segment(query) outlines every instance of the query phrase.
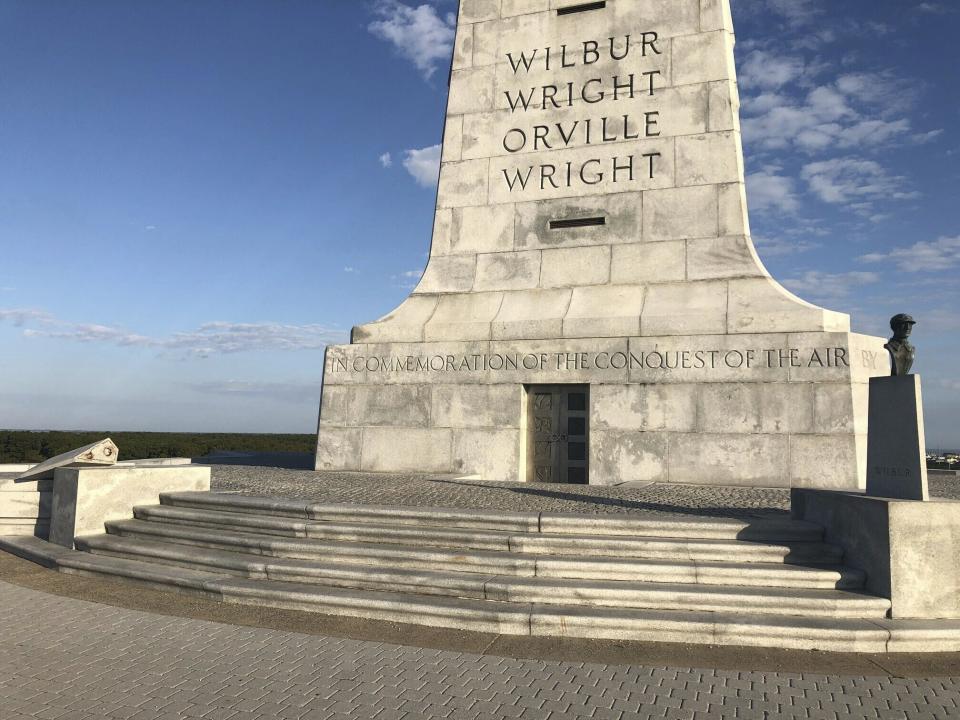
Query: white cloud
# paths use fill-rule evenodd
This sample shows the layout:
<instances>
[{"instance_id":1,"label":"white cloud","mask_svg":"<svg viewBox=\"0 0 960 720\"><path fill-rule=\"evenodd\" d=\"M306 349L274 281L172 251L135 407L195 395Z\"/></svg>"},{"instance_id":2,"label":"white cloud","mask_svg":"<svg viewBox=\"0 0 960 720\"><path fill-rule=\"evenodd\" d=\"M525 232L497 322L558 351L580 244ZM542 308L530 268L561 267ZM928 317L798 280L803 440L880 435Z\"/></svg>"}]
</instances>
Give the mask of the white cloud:
<instances>
[{"instance_id":1,"label":"white cloud","mask_svg":"<svg viewBox=\"0 0 960 720\"><path fill-rule=\"evenodd\" d=\"M10 322L14 325L19 327L30 322L49 322L54 318L48 313L43 311L32 309L15 309L0 309L0 322Z\"/></svg>"},{"instance_id":2,"label":"white cloud","mask_svg":"<svg viewBox=\"0 0 960 720\"><path fill-rule=\"evenodd\" d=\"M343 272L348 273L353 273L355 272L355 268L351 266L346 266L343 268Z\"/></svg>"},{"instance_id":3,"label":"white cloud","mask_svg":"<svg viewBox=\"0 0 960 720\"><path fill-rule=\"evenodd\" d=\"M25 337L55 339L73 342L107 344L123 347L141 347L184 352L188 355L202 357L213 355L257 351L320 350L329 344L343 341L343 334L320 325L294 325L275 323L248 323L214 322L206 323L194 330L175 333L166 337L153 337L132 332L120 327L88 323L71 323L58 320L46 312L35 310L0 310L0 321L9 321L18 326L29 325L23 332Z\"/></svg>"},{"instance_id":4,"label":"white cloud","mask_svg":"<svg viewBox=\"0 0 960 720\"><path fill-rule=\"evenodd\" d=\"M776 257L802 253L821 247L820 244L807 240L790 240L782 238L775 238L759 237L755 236L753 240L759 254L763 257Z\"/></svg>"},{"instance_id":5,"label":"white cloud","mask_svg":"<svg viewBox=\"0 0 960 720\"><path fill-rule=\"evenodd\" d=\"M856 271L844 273L829 273L813 270L783 281L783 285L798 294L816 298L835 299L847 297L853 289L878 282L881 278L877 273L871 272Z\"/></svg>"},{"instance_id":6,"label":"white cloud","mask_svg":"<svg viewBox=\"0 0 960 720\"><path fill-rule=\"evenodd\" d=\"M872 211L872 202L876 200L904 200L919 197L918 193L903 189L907 183L905 178L891 175L876 161L850 157L846 157L810 163L802 167L801 176L807 183L810 190L826 203L835 204L843 204L865 216L876 215Z\"/></svg>"},{"instance_id":7,"label":"white cloud","mask_svg":"<svg viewBox=\"0 0 960 720\"><path fill-rule=\"evenodd\" d=\"M402 277L410 279L418 279L422 276L423 272L422 270L409 270L411 271L406 271L401 274Z\"/></svg>"},{"instance_id":8,"label":"white cloud","mask_svg":"<svg viewBox=\"0 0 960 720\"><path fill-rule=\"evenodd\" d=\"M368 25L369 31L377 37L391 43L401 56L411 61L428 80L436 72L438 64L450 61L455 34L456 18L451 12L442 17L433 5L423 4L413 7L395 0L378 0L373 9L378 19Z\"/></svg>"},{"instance_id":9,"label":"white cloud","mask_svg":"<svg viewBox=\"0 0 960 720\"><path fill-rule=\"evenodd\" d=\"M228 380L226 381L213 381L189 384L188 387L198 393L230 397L264 398L294 402L299 402L305 398L319 398L321 389L319 384L315 382L271 382Z\"/></svg>"},{"instance_id":10,"label":"white cloud","mask_svg":"<svg viewBox=\"0 0 960 720\"><path fill-rule=\"evenodd\" d=\"M438 182L442 148L440 144L421 149L411 149L406 151L403 165L419 184L425 187L435 187Z\"/></svg>"},{"instance_id":11,"label":"white cloud","mask_svg":"<svg viewBox=\"0 0 960 720\"><path fill-rule=\"evenodd\" d=\"M391 153L387 152L379 156L379 160L383 168L388 168L392 167L393 163L392 157Z\"/></svg>"},{"instance_id":12,"label":"white cloud","mask_svg":"<svg viewBox=\"0 0 960 720\"><path fill-rule=\"evenodd\" d=\"M768 212L776 212L788 214L795 213L799 208L799 202L796 196L794 179L778 174L782 169L773 165L755 173L750 174L746 179L749 204L750 210L761 213Z\"/></svg>"},{"instance_id":13,"label":"white cloud","mask_svg":"<svg viewBox=\"0 0 960 720\"><path fill-rule=\"evenodd\" d=\"M907 272L933 271L948 270L960 267L960 236L953 237L942 237L934 241L920 241L908 247L896 248L887 253L872 253L861 256L860 260L871 263L888 261L896 263L898 268Z\"/></svg>"},{"instance_id":14,"label":"white cloud","mask_svg":"<svg viewBox=\"0 0 960 720\"><path fill-rule=\"evenodd\" d=\"M816 0L765 0L769 9L785 18L791 25L800 25L811 21L819 14L820 10Z\"/></svg>"},{"instance_id":15,"label":"white cloud","mask_svg":"<svg viewBox=\"0 0 960 720\"><path fill-rule=\"evenodd\" d=\"M768 51L760 49L749 53L739 69L738 80L742 87L750 89L757 88L768 90L776 90L801 77L804 71L804 64L803 59L795 56L778 55Z\"/></svg>"}]
</instances>

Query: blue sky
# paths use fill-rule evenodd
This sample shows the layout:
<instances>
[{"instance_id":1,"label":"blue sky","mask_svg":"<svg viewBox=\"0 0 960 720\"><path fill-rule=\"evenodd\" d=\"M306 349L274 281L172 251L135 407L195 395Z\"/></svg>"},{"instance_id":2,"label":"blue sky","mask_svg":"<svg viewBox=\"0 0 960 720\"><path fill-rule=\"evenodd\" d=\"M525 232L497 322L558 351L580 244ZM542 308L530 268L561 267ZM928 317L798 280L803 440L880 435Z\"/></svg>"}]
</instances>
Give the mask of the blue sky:
<instances>
[{"instance_id":1,"label":"blue sky","mask_svg":"<svg viewBox=\"0 0 960 720\"><path fill-rule=\"evenodd\" d=\"M429 244L455 4L454 0L171 0L131 3L127 0L0 0L0 427L295 432L314 432L325 343L344 341L351 326L383 315L404 298L425 264ZM857 330L887 336L886 318L903 310L918 316L915 336L924 383L929 445L960 446L960 214L958 37L960 8L953 0L734 0L751 216L759 251L773 275L806 299L852 314Z\"/></svg>"}]
</instances>

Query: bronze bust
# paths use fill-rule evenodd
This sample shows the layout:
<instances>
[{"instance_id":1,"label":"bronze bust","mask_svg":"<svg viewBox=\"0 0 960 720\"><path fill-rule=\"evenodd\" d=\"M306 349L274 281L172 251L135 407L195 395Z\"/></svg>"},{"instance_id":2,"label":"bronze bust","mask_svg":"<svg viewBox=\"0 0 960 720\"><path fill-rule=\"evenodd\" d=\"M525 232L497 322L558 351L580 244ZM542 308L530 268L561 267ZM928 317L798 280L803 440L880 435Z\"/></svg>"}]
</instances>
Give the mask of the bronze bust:
<instances>
[{"instance_id":1,"label":"bronze bust","mask_svg":"<svg viewBox=\"0 0 960 720\"><path fill-rule=\"evenodd\" d=\"M890 354L892 366L891 371L891 376L901 376L910 374L916 355L916 349L908 340L916 321L908 314L896 314L889 322L894 335L884 346Z\"/></svg>"}]
</instances>

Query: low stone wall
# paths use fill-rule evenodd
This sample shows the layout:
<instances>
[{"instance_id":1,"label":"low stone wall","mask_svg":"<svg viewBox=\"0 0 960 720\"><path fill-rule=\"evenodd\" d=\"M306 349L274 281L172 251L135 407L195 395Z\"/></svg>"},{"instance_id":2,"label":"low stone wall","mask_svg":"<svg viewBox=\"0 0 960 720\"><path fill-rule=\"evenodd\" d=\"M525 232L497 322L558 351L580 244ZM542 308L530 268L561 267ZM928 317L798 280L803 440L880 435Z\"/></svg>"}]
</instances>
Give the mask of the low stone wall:
<instances>
[{"instance_id":1,"label":"low stone wall","mask_svg":"<svg viewBox=\"0 0 960 720\"><path fill-rule=\"evenodd\" d=\"M825 541L844 547L844 564L864 571L867 575L866 590L892 600L891 617L921 619L960 619L960 501L936 500L923 502L872 497L851 493L796 489L791 492L793 518L812 522L825 527Z\"/></svg>"},{"instance_id":2,"label":"low stone wall","mask_svg":"<svg viewBox=\"0 0 960 720\"><path fill-rule=\"evenodd\" d=\"M51 542L73 548L75 537L104 532L104 522L112 520L130 519L132 507L139 505L156 505L161 492L206 491L210 490L210 468L205 466L135 467L114 466L109 468L61 468L56 470L53 482L51 517L49 538Z\"/></svg>"}]
</instances>

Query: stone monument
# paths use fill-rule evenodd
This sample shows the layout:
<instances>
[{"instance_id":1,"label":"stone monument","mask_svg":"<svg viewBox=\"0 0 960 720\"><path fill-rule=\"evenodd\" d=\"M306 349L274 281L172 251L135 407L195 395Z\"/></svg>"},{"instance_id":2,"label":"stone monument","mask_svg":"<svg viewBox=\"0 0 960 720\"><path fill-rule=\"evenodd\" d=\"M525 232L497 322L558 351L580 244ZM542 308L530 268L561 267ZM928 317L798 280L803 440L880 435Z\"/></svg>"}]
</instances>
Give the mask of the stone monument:
<instances>
[{"instance_id":1,"label":"stone monument","mask_svg":"<svg viewBox=\"0 0 960 720\"><path fill-rule=\"evenodd\" d=\"M861 489L865 487L867 401L869 377L887 373L884 340L850 333L849 316L810 305L785 290L766 272L753 247L748 224L729 0L461 0L451 78L435 224L428 266L411 296L382 319L354 328L350 345L327 348L315 467L336 470L453 472L500 480L607 484L644 481Z\"/></svg>"}]
</instances>

